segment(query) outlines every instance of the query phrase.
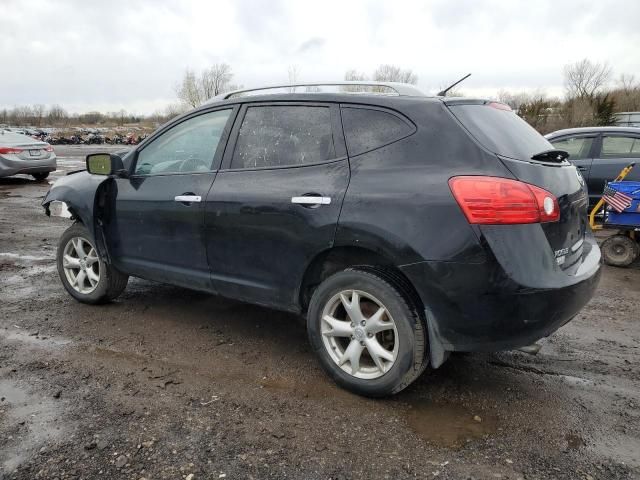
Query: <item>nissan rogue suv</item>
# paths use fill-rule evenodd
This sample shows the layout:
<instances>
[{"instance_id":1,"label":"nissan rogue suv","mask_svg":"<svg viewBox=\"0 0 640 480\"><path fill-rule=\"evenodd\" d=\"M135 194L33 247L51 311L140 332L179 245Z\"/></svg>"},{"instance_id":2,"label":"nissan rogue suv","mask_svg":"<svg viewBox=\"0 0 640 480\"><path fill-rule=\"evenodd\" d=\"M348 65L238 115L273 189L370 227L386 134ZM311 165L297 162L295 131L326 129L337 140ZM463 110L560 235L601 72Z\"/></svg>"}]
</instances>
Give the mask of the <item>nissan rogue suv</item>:
<instances>
[{"instance_id":1,"label":"nissan rogue suv","mask_svg":"<svg viewBox=\"0 0 640 480\"><path fill-rule=\"evenodd\" d=\"M399 392L429 367L438 368L451 352L504 350L528 346L567 323L592 297L600 276L600 252L587 223L587 194L581 174L553 146L505 105L486 100L424 96L412 86L400 84L344 85L331 92L307 83L308 93L249 91L226 94L169 122L126 155L95 154L87 156L87 171L64 176L53 185L43 202L46 210L76 220L61 237L56 261L61 280L68 293L80 302L96 304L112 300L121 293L132 275L305 315L310 342L324 370L341 386L365 396L382 396Z\"/></svg>"}]
</instances>

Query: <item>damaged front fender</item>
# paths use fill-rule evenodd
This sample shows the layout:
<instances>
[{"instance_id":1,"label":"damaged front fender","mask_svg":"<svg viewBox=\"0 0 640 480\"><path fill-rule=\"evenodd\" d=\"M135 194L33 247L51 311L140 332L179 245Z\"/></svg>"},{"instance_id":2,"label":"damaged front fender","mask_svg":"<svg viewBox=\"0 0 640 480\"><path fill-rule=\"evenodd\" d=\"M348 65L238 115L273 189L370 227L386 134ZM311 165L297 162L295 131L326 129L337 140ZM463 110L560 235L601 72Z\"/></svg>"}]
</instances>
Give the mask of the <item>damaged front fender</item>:
<instances>
[{"instance_id":1,"label":"damaged front fender","mask_svg":"<svg viewBox=\"0 0 640 480\"><path fill-rule=\"evenodd\" d=\"M104 199L99 198L105 190L102 185L113 180L106 176L91 175L87 171L82 171L62 177L53 184L42 203L47 215L61 216L82 222L94 239L99 253L103 258L108 259L108 254L99 216L96 205L104 204Z\"/></svg>"}]
</instances>

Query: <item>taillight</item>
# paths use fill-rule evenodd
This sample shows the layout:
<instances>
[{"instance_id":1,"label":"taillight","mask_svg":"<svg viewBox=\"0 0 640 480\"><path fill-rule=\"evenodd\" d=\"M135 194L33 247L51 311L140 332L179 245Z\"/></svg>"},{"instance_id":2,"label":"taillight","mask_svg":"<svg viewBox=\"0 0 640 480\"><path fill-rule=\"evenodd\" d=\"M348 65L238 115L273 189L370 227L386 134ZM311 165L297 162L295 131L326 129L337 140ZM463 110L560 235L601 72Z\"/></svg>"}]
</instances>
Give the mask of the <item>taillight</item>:
<instances>
[{"instance_id":1,"label":"taillight","mask_svg":"<svg viewBox=\"0 0 640 480\"><path fill-rule=\"evenodd\" d=\"M23 150L24 149L12 147L0 147L0 154L18 154L22 152Z\"/></svg>"},{"instance_id":2,"label":"taillight","mask_svg":"<svg viewBox=\"0 0 640 480\"><path fill-rule=\"evenodd\" d=\"M539 187L518 181L499 177L477 176L459 176L449 179L449 185L456 200L469 222L473 224L525 224L558 221L560 214L557 198L554 195Z\"/></svg>"},{"instance_id":3,"label":"taillight","mask_svg":"<svg viewBox=\"0 0 640 480\"><path fill-rule=\"evenodd\" d=\"M47 144L46 148L45 146L45 151L48 152L52 152L54 151L53 147L49 144Z\"/></svg>"}]
</instances>

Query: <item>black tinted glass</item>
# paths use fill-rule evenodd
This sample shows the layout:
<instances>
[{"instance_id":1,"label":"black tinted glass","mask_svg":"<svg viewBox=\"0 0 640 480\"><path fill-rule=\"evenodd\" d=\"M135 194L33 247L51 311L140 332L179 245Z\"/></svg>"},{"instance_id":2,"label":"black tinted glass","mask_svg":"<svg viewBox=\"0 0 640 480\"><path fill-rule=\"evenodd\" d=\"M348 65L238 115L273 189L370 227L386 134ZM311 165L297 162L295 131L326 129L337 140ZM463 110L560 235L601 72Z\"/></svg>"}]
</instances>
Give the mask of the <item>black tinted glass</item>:
<instances>
[{"instance_id":1,"label":"black tinted glass","mask_svg":"<svg viewBox=\"0 0 640 480\"><path fill-rule=\"evenodd\" d=\"M305 106L259 106L248 108L240 130L232 162L232 168L250 168L292 166L322 162L335 157L331 125L330 111L329 107Z\"/></svg>"},{"instance_id":2,"label":"black tinted glass","mask_svg":"<svg viewBox=\"0 0 640 480\"><path fill-rule=\"evenodd\" d=\"M456 117L483 146L494 153L515 159L528 160L534 155L543 151L553 149L552 145L532 127L514 112L505 110L482 104L470 105L454 105L449 108Z\"/></svg>"},{"instance_id":3,"label":"black tinted glass","mask_svg":"<svg viewBox=\"0 0 640 480\"><path fill-rule=\"evenodd\" d=\"M343 124L349 155L354 156L383 146L410 135L415 128L395 115L383 111L361 108L342 107L341 111Z\"/></svg>"}]
</instances>

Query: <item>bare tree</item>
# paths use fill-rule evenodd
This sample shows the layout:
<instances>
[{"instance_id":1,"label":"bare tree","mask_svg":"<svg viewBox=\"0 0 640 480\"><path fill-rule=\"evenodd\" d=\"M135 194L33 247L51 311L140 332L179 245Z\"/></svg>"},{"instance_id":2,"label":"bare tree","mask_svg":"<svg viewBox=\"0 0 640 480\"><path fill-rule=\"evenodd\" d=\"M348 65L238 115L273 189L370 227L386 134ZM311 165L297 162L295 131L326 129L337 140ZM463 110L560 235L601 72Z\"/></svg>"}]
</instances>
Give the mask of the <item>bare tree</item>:
<instances>
[{"instance_id":1,"label":"bare tree","mask_svg":"<svg viewBox=\"0 0 640 480\"><path fill-rule=\"evenodd\" d=\"M220 64L215 64L202 72L200 80L202 92L203 101L205 101L224 92L229 91L230 82L233 77L231 66L225 63L218 63Z\"/></svg>"},{"instance_id":2,"label":"bare tree","mask_svg":"<svg viewBox=\"0 0 640 480\"><path fill-rule=\"evenodd\" d=\"M608 83L611 77L612 71L611 67L606 63L594 63L586 58L573 64L565 65L564 70L564 80L568 98L593 99L600 89Z\"/></svg>"},{"instance_id":3,"label":"bare tree","mask_svg":"<svg viewBox=\"0 0 640 480\"><path fill-rule=\"evenodd\" d=\"M368 80L368 78L366 74L362 72L360 72L354 69L350 69L345 72L344 79L346 81L364 81Z\"/></svg>"},{"instance_id":4,"label":"bare tree","mask_svg":"<svg viewBox=\"0 0 640 480\"><path fill-rule=\"evenodd\" d=\"M203 70L199 75L192 70L186 69L181 82L175 86L176 95L181 102L190 107L195 108L211 98L232 89L231 82L233 75L230 65L223 63L213 65L207 69Z\"/></svg>"},{"instance_id":5,"label":"bare tree","mask_svg":"<svg viewBox=\"0 0 640 480\"><path fill-rule=\"evenodd\" d=\"M372 78L376 81L397 82L412 84L416 84L418 80L418 76L414 74L411 69L403 69L393 65L385 64L379 66L375 71Z\"/></svg>"},{"instance_id":6,"label":"bare tree","mask_svg":"<svg viewBox=\"0 0 640 480\"><path fill-rule=\"evenodd\" d=\"M176 86L176 93L179 100L190 107L194 108L202 104L204 100L202 97L202 93L199 87L195 72L189 69L186 69L181 83Z\"/></svg>"},{"instance_id":7,"label":"bare tree","mask_svg":"<svg viewBox=\"0 0 640 480\"><path fill-rule=\"evenodd\" d=\"M344 81L365 81L369 80L367 75L354 69L350 69L345 72L344 77ZM340 90L346 92L365 92L371 89L367 86L351 85L345 85L340 87Z\"/></svg>"},{"instance_id":8,"label":"bare tree","mask_svg":"<svg viewBox=\"0 0 640 480\"><path fill-rule=\"evenodd\" d=\"M299 73L300 75L299 67L296 65L290 65L288 68L288 76L289 84L293 85L297 83L299 79ZM295 93L296 89L295 87L290 87L289 90L290 93Z\"/></svg>"},{"instance_id":9,"label":"bare tree","mask_svg":"<svg viewBox=\"0 0 640 480\"><path fill-rule=\"evenodd\" d=\"M624 73L619 76L618 83L620 89L626 94L630 94L636 91L640 90L640 83L633 74L624 74Z\"/></svg>"},{"instance_id":10,"label":"bare tree","mask_svg":"<svg viewBox=\"0 0 640 480\"><path fill-rule=\"evenodd\" d=\"M40 104L36 104L32 106L32 108L33 116L35 125L39 127L42 123L42 119L44 115L45 111L45 105Z\"/></svg>"},{"instance_id":11,"label":"bare tree","mask_svg":"<svg viewBox=\"0 0 640 480\"><path fill-rule=\"evenodd\" d=\"M68 113L61 106L56 104L51 106L47 114L47 118L50 123L54 124L58 124L63 122L68 119Z\"/></svg>"}]
</instances>

